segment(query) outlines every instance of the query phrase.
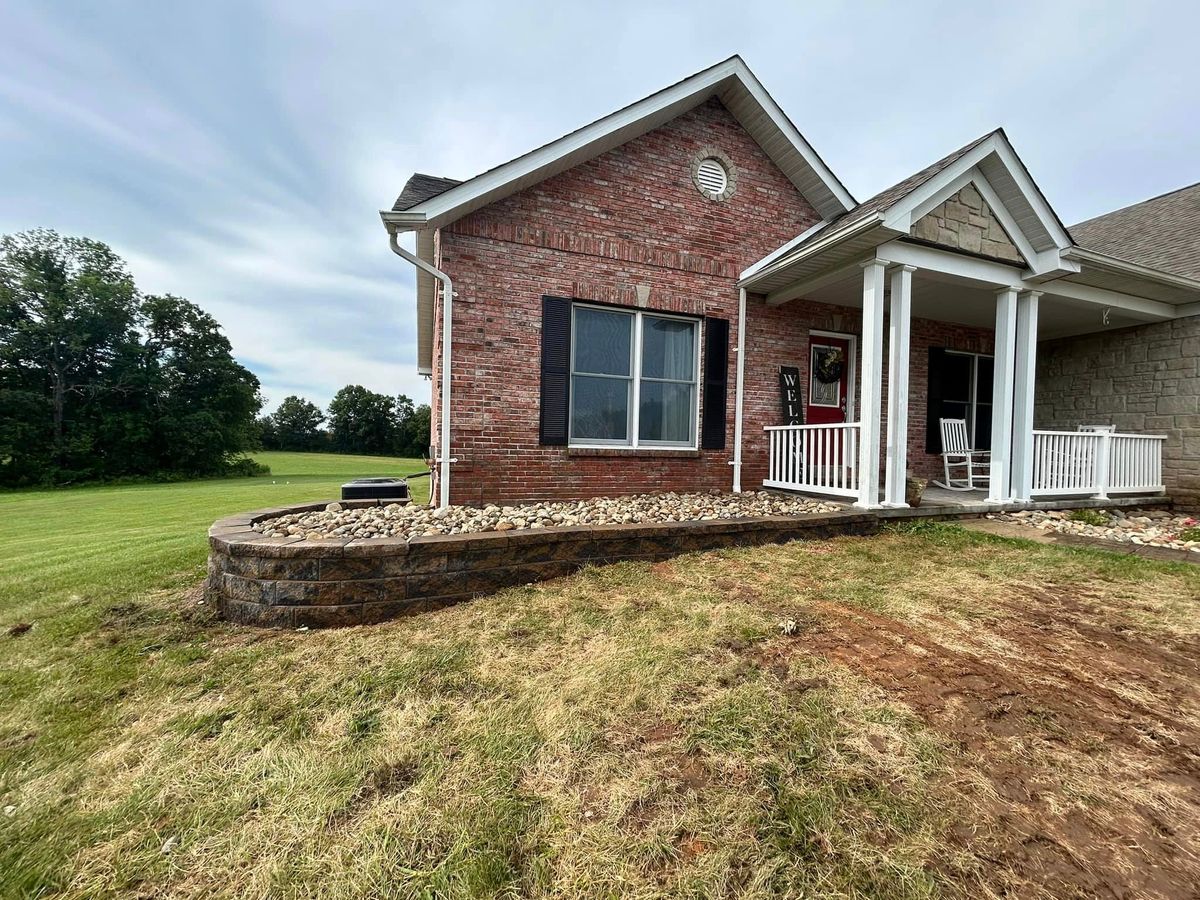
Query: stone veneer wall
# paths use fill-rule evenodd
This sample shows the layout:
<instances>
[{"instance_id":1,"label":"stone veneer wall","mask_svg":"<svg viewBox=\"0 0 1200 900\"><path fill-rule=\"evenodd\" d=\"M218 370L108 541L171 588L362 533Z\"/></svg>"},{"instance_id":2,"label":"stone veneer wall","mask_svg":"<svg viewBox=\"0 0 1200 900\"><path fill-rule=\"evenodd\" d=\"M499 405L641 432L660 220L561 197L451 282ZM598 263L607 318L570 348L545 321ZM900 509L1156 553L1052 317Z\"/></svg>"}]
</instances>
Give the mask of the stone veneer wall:
<instances>
[{"instance_id":1,"label":"stone veneer wall","mask_svg":"<svg viewBox=\"0 0 1200 900\"><path fill-rule=\"evenodd\" d=\"M636 525L610 525L416 537L409 542L401 538L314 540L268 537L249 528L254 522L292 512L323 509L324 503L280 509L267 509L219 520L209 531L210 553L205 596L228 621L278 627L330 627L374 623L451 604L508 587L567 575L589 563L601 564L625 560L660 560L686 552L876 532L879 519L871 513L851 511L802 517L768 517ZM370 506L374 502L348 502L347 506Z\"/></svg>"},{"instance_id":2,"label":"stone veneer wall","mask_svg":"<svg viewBox=\"0 0 1200 900\"><path fill-rule=\"evenodd\" d=\"M1119 431L1167 434L1164 452L1164 479L1169 495L1179 504L1200 506L1200 315L1186 318L1089 335L1039 343L1035 403L1035 427L1072 430L1083 424L1113 424Z\"/></svg>"},{"instance_id":3,"label":"stone veneer wall","mask_svg":"<svg viewBox=\"0 0 1200 900\"><path fill-rule=\"evenodd\" d=\"M997 218L974 186L968 184L915 223L912 230L913 237L930 242L1005 261L1021 263L1023 258Z\"/></svg>"}]
</instances>

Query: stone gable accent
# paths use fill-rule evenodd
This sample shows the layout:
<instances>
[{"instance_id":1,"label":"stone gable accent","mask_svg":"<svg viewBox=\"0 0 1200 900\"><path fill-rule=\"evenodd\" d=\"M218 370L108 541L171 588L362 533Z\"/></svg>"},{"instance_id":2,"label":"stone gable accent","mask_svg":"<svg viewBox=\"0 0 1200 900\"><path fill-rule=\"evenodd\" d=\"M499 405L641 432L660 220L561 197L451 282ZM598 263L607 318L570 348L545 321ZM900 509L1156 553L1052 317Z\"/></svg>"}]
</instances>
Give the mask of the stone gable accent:
<instances>
[{"instance_id":1,"label":"stone gable accent","mask_svg":"<svg viewBox=\"0 0 1200 900\"><path fill-rule=\"evenodd\" d=\"M997 218L976 188L969 184L915 223L911 233L912 237L949 247L994 258L1002 261L1020 263L1025 261Z\"/></svg>"}]
</instances>

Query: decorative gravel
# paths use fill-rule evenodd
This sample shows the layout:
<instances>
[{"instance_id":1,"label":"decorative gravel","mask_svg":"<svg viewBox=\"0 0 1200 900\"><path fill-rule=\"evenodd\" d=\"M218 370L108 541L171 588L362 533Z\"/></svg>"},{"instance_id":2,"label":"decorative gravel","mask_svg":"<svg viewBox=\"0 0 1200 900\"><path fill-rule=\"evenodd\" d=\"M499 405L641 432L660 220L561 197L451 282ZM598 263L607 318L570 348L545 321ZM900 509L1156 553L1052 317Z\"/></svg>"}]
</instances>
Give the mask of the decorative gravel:
<instances>
[{"instance_id":1,"label":"decorative gravel","mask_svg":"<svg viewBox=\"0 0 1200 900\"><path fill-rule=\"evenodd\" d=\"M1123 508L1111 511L1101 509L1093 510L1051 511L1036 510L989 514L988 518L1015 523L1038 529L1080 535L1118 542L1186 550L1200 553L1200 520L1192 516L1161 510L1144 510L1132 508Z\"/></svg>"},{"instance_id":2,"label":"decorative gravel","mask_svg":"<svg viewBox=\"0 0 1200 900\"><path fill-rule=\"evenodd\" d=\"M423 535L453 534L590 525L657 523L764 516L794 516L841 511L842 506L835 503L758 492L737 494L705 493L664 493L568 502L552 502L510 506L489 505L484 507L453 506L435 509L421 506L393 504L381 507L344 508L340 503L331 503L322 511L291 514L257 523L251 528L270 536L300 535L308 539L395 537L411 538Z\"/></svg>"}]
</instances>

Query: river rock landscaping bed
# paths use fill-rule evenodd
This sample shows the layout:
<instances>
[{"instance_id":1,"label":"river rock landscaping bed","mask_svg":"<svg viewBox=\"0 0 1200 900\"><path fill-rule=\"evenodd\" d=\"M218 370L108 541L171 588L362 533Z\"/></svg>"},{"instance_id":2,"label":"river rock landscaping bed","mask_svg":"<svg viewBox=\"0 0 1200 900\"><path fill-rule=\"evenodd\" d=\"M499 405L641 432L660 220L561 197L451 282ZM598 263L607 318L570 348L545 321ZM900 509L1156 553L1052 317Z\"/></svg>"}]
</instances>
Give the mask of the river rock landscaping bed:
<instances>
[{"instance_id":1,"label":"river rock landscaping bed","mask_svg":"<svg viewBox=\"0 0 1200 900\"><path fill-rule=\"evenodd\" d=\"M988 519L1014 523L1041 530L1138 545L1183 550L1200 553L1200 520L1193 516L1162 510L1144 510L1133 508L1125 508L1116 510L1092 509L1064 511L1027 510L1014 512L989 514Z\"/></svg>"},{"instance_id":2,"label":"river rock landscaping bed","mask_svg":"<svg viewBox=\"0 0 1200 900\"><path fill-rule=\"evenodd\" d=\"M615 525L707 521L766 516L794 516L839 512L844 508L840 504L803 498L788 497L766 492L751 492L739 494L679 493L649 494L579 501L535 503L516 506L489 505L484 507L452 506L438 509L401 504L348 508L335 501L322 510L294 513L253 523L251 529L269 537L302 537L312 541L345 538L395 538L511 531L587 525Z\"/></svg>"}]
</instances>

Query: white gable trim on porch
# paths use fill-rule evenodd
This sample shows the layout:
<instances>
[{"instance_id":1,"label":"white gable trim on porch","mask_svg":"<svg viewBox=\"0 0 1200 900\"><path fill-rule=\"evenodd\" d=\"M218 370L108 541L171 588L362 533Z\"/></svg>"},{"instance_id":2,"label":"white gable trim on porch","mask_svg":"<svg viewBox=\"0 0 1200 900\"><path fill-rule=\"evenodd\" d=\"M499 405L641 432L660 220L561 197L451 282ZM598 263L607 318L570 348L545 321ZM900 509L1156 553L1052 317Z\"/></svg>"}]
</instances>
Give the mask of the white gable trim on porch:
<instances>
[{"instance_id":1,"label":"white gable trim on porch","mask_svg":"<svg viewBox=\"0 0 1200 900\"><path fill-rule=\"evenodd\" d=\"M885 210L883 226L893 231L908 234L918 220L970 183L978 190L1024 258L1033 277L1056 277L1079 271L1079 263L1063 259L1062 252L1073 245L1071 239L1001 131L986 139Z\"/></svg>"}]
</instances>

